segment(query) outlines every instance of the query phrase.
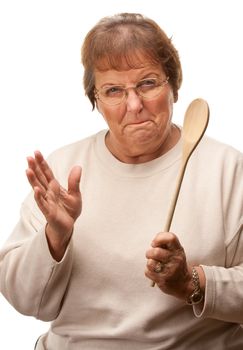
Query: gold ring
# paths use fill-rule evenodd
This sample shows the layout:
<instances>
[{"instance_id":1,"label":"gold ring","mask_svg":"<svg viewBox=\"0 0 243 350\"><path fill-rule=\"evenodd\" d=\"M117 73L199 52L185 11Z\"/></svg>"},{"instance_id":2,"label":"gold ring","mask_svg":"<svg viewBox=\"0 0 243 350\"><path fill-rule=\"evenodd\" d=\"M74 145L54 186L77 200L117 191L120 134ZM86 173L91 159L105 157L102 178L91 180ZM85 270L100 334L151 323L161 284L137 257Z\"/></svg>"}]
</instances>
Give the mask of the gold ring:
<instances>
[{"instance_id":1,"label":"gold ring","mask_svg":"<svg viewBox=\"0 0 243 350\"><path fill-rule=\"evenodd\" d=\"M162 272L163 268L163 266L162 262L159 261L156 265L154 269L154 272L158 273Z\"/></svg>"}]
</instances>

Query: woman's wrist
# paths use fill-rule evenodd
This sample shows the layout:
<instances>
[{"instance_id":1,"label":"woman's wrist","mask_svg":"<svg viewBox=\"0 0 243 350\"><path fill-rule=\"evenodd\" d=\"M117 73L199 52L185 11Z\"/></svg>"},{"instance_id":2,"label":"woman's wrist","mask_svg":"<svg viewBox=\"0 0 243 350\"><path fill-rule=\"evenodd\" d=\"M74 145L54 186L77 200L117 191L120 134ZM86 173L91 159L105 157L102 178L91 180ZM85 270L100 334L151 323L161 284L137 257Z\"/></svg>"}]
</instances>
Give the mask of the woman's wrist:
<instances>
[{"instance_id":1,"label":"woman's wrist","mask_svg":"<svg viewBox=\"0 0 243 350\"><path fill-rule=\"evenodd\" d=\"M61 261L64 255L72 235L73 230L73 228L69 234L64 234L58 233L54 230L52 228L48 223L46 226L45 232L48 244L49 249L52 256L57 262Z\"/></svg>"}]
</instances>

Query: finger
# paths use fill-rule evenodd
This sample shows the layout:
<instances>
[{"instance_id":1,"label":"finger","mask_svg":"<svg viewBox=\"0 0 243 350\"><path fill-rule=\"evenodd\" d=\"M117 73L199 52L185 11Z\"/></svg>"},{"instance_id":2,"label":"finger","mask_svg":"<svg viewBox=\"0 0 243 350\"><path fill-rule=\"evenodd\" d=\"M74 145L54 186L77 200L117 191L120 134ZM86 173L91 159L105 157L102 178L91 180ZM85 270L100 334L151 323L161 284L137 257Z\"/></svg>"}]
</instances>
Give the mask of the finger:
<instances>
[{"instance_id":1,"label":"finger","mask_svg":"<svg viewBox=\"0 0 243 350\"><path fill-rule=\"evenodd\" d=\"M32 188L36 187L40 188L40 189L43 193L45 190L44 186L43 186L37 178L34 171L32 170L34 169L28 168L26 171L26 175L29 182Z\"/></svg>"},{"instance_id":2,"label":"finger","mask_svg":"<svg viewBox=\"0 0 243 350\"><path fill-rule=\"evenodd\" d=\"M68 178L68 192L71 193L80 193L80 182L81 178L82 170L80 166L74 166L71 170L71 171Z\"/></svg>"},{"instance_id":3,"label":"finger","mask_svg":"<svg viewBox=\"0 0 243 350\"><path fill-rule=\"evenodd\" d=\"M31 169L35 175L36 180L38 180L40 185L45 188L47 188L48 184L48 182L45 175L39 165L35 158L31 157L27 157L27 160L29 169Z\"/></svg>"},{"instance_id":4,"label":"finger","mask_svg":"<svg viewBox=\"0 0 243 350\"><path fill-rule=\"evenodd\" d=\"M149 271L153 273L157 273L159 272L155 270L158 269L159 264L161 266L161 270L162 272L162 267L165 265L160 261L155 260L151 259L149 259L147 260L147 264L146 266Z\"/></svg>"},{"instance_id":5,"label":"finger","mask_svg":"<svg viewBox=\"0 0 243 350\"><path fill-rule=\"evenodd\" d=\"M45 176L45 177L48 183L49 182L54 179L54 176L52 171L47 162L44 158L41 152L40 151L36 151L34 152L35 156L35 159L40 168Z\"/></svg>"},{"instance_id":6,"label":"finger","mask_svg":"<svg viewBox=\"0 0 243 350\"><path fill-rule=\"evenodd\" d=\"M30 168L26 169L26 175L29 182L32 187L33 189L36 184L36 178L34 172L33 173L32 169L28 169Z\"/></svg>"},{"instance_id":7,"label":"finger","mask_svg":"<svg viewBox=\"0 0 243 350\"><path fill-rule=\"evenodd\" d=\"M157 248L152 248L147 251L146 254L146 258L149 259L153 259L153 260L165 262L165 263L170 260L172 254L170 250L159 247L155 247Z\"/></svg>"},{"instance_id":8,"label":"finger","mask_svg":"<svg viewBox=\"0 0 243 350\"><path fill-rule=\"evenodd\" d=\"M48 203L46 199L45 200L45 195L38 186L33 188L34 192L34 197L38 206L42 212L44 216L47 216L48 214Z\"/></svg>"},{"instance_id":9,"label":"finger","mask_svg":"<svg viewBox=\"0 0 243 350\"><path fill-rule=\"evenodd\" d=\"M161 279L162 278L162 274L160 273L155 272L156 266L154 263L149 264L151 265L147 265L144 272L146 277L153 281L154 283L158 283Z\"/></svg>"},{"instance_id":10,"label":"finger","mask_svg":"<svg viewBox=\"0 0 243 350\"><path fill-rule=\"evenodd\" d=\"M177 249L181 249L182 247L179 240L175 234L171 232L161 232L160 234L159 232L152 242L152 247L162 247L166 249L173 250Z\"/></svg>"}]
</instances>

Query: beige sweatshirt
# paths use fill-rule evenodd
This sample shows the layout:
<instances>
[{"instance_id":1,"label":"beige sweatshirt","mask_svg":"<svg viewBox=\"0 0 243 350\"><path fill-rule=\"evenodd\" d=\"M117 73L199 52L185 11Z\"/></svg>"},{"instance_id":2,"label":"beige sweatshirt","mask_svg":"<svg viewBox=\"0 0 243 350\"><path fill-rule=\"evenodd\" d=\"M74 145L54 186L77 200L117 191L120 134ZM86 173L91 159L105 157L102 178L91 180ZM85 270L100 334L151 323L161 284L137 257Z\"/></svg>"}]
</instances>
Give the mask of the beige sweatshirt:
<instances>
[{"instance_id":1,"label":"beige sweatshirt","mask_svg":"<svg viewBox=\"0 0 243 350\"><path fill-rule=\"evenodd\" d=\"M146 261L145 253L155 235L163 229L171 198L173 193L180 164L181 142L166 154L150 162L136 165L122 163L113 157L107 149L104 142L105 130L95 135L57 150L49 158L49 162L57 178L65 187L68 174L73 165L80 164L83 168L81 186L83 202L82 214L76 222L73 237L62 261L58 263L50 255L44 233L45 221L34 201L31 193L23 203L20 220L0 254L0 291L19 312L46 321L52 321L50 331L39 339L37 349L60 350L168 350L243 349L243 331L240 325L243 321L243 155L232 148L205 137L192 156L187 168L172 224L171 231L177 235L184 248L189 264L202 265L206 276L206 288L204 309L193 308L182 301L161 292L158 287L152 288L144 273Z\"/></svg>"}]
</instances>

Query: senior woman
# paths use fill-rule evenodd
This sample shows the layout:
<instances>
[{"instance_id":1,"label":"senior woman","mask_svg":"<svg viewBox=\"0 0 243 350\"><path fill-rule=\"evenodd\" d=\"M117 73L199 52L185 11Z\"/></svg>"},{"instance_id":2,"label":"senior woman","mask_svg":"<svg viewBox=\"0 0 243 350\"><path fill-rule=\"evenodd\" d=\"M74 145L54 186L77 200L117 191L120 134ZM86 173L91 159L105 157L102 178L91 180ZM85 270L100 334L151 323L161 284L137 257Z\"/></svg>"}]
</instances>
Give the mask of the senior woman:
<instances>
[{"instance_id":1,"label":"senior woman","mask_svg":"<svg viewBox=\"0 0 243 350\"><path fill-rule=\"evenodd\" d=\"M101 113L108 125L108 129L54 151L46 161L38 150L28 161L27 176L33 190L22 205L21 218L1 252L1 292L18 311L52 323L49 332L41 336L36 345L36 349L61 350L127 349L132 350L207 349L243 349L243 333L240 325L243 321L243 259L242 210L243 186L242 181L243 159L239 151L206 137L202 141L193 155L189 164L170 232L161 232L167 213L180 165L181 153L181 130L172 121L173 105L177 100L182 78L179 56L171 41L155 22L139 14L125 13L102 19L86 36L82 49L82 60L84 67L84 89L93 106ZM150 280L156 283L156 288L150 288Z\"/></svg>"}]
</instances>

